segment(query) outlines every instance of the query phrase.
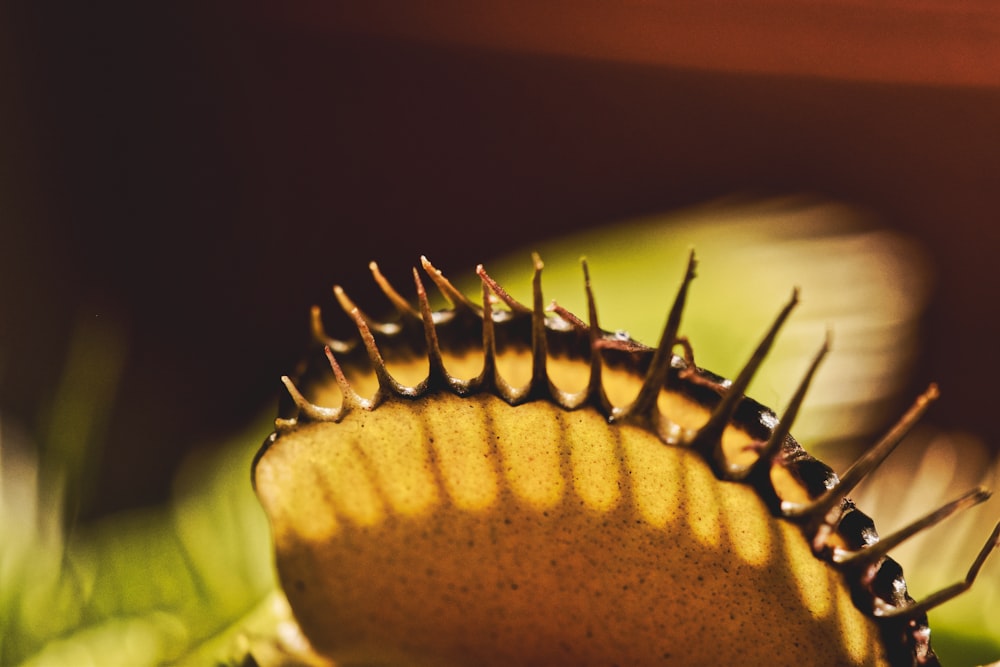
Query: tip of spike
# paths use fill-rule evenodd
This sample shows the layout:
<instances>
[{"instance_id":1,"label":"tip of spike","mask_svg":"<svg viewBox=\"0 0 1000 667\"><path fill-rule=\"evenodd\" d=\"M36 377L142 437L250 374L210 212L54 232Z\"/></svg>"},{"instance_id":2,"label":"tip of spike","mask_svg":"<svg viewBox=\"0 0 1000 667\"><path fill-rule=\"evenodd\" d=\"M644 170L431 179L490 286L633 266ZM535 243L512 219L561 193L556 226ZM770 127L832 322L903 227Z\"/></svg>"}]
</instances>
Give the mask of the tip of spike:
<instances>
[{"instance_id":1,"label":"tip of spike","mask_svg":"<svg viewBox=\"0 0 1000 667\"><path fill-rule=\"evenodd\" d=\"M538 253L533 252L532 257L533 265L536 271L540 271L544 269L544 264L541 257Z\"/></svg>"}]
</instances>

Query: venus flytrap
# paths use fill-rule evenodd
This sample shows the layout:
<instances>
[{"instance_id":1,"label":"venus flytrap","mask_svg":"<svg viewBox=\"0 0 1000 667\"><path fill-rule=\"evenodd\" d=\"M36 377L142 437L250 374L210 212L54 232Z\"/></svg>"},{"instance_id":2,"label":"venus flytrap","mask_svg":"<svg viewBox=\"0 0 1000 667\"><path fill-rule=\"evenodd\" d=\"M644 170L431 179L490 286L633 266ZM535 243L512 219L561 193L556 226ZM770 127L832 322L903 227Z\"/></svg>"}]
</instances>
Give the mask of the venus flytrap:
<instances>
[{"instance_id":1,"label":"venus flytrap","mask_svg":"<svg viewBox=\"0 0 1000 667\"><path fill-rule=\"evenodd\" d=\"M939 664L931 647L927 613L966 590L1000 540L1000 524L983 541L964 580L914 600L888 549L990 496L977 487L879 540L873 522L846 496L894 450L939 394L933 384L842 477L806 452L788 432L830 343L820 346L780 416L744 394L799 299L796 289L733 382L696 365L691 344L680 336L682 315L696 271L692 252L656 348L601 328L589 274L584 264L584 316L543 300L541 259L535 255L531 300L522 304L479 266L480 300L468 300L425 257L413 275L416 304L407 303L373 263L372 274L398 312L392 321L373 320L335 287L340 305L353 320L359 335L347 341L330 338L314 315L318 350L301 379L283 379L291 400L254 461L253 482L272 525L279 576L296 619L319 652L340 662L461 665L644 664ZM438 287L451 307L432 312L425 280Z\"/></svg>"}]
</instances>

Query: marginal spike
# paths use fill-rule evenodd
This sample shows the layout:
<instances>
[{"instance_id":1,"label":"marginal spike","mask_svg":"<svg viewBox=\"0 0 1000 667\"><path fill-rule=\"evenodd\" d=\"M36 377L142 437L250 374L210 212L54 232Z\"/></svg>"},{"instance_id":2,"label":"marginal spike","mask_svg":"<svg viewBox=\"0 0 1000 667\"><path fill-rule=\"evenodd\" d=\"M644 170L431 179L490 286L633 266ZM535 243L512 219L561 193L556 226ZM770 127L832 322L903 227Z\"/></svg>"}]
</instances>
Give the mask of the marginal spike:
<instances>
[{"instance_id":1,"label":"marginal spike","mask_svg":"<svg viewBox=\"0 0 1000 667\"><path fill-rule=\"evenodd\" d=\"M501 301L508 306L513 313L524 314L532 314L532 309L519 302L510 295L503 286L486 273L480 264L477 268L477 273L480 277L482 281L488 285L490 291Z\"/></svg>"},{"instance_id":2,"label":"marginal spike","mask_svg":"<svg viewBox=\"0 0 1000 667\"><path fill-rule=\"evenodd\" d=\"M590 345L590 375L587 390L588 395L596 404L605 416L611 415L614 408L603 386L603 361L599 343L601 336L595 297L592 289L591 278L587 261L584 257L581 261L584 278L584 284L588 309L588 330Z\"/></svg>"},{"instance_id":3,"label":"marginal spike","mask_svg":"<svg viewBox=\"0 0 1000 667\"><path fill-rule=\"evenodd\" d=\"M427 353L430 367L429 371L431 376L436 375L440 378L446 378L447 374L444 368L442 355L433 321L433 317L427 294L416 268L413 268L413 276L420 310L419 314L423 323L426 343L428 348Z\"/></svg>"},{"instance_id":4,"label":"marginal spike","mask_svg":"<svg viewBox=\"0 0 1000 667\"><path fill-rule=\"evenodd\" d=\"M299 411L298 420L305 418L305 421L339 421L341 417L341 410L332 408L327 408L314 405L305 398L287 375L282 375L281 380ZM293 420L284 420L290 424Z\"/></svg>"},{"instance_id":5,"label":"marginal spike","mask_svg":"<svg viewBox=\"0 0 1000 667\"><path fill-rule=\"evenodd\" d=\"M479 380L486 381L488 377L493 382L496 374L496 347L495 328L492 307L492 296L483 265L478 264L475 271L481 280L481 291L483 315L482 320L482 347L484 355L484 366Z\"/></svg>"},{"instance_id":6,"label":"marginal spike","mask_svg":"<svg viewBox=\"0 0 1000 667\"><path fill-rule=\"evenodd\" d=\"M520 401L524 392L514 388L500 375L497 365L497 355L494 314L492 309L495 282L486 273L482 264L476 266L476 273L481 278L482 292L482 342L484 357L484 363L482 373L472 383L479 389L493 387L499 396L512 405Z\"/></svg>"},{"instance_id":7,"label":"marginal spike","mask_svg":"<svg viewBox=\"0 0 1000 667\"><path fill-rule=\"evenodd\" d=\"M337 300L343 311L353 318L355 312L365 323L367 328L384 335L395 335L400 331L400 327L397 323L391 322L386 323L380 322L370 317L353 302L340 285L333 285L333 291Z\"/></svg>"},{"instance_id":8,"label":"marginal spike","mask_svg":"<svg viewBox=\"0 0 1000 667\"><path fill-rule=\"evenodd\" d=\"M348 297L346 293L340 285L335 284L332 289L340 307L344 312L349 314L354 310L360 311L355 303Z\"/></svg>"},{"instance_id":9,"label":"marginal spike","mask_svg":"<svg viewBox=\"0 0 1000 667\"><path fill-rule=\"evenodd\" d=\"M480 310L479 306L472 302L447 279L439 269L435 268L425 256L420 256L421 264L423 268L445 298L455 309L465 309L480 315Z\"/></svg>"},{"instance_id":10,"label":"marginal spike","mask_svg":"<svg viewBox=\"0 0 1000 667\"><path fill-rule=\"evenodd\" d=\"M408 387L398 382L389 374L388 370L366 321L358 309L354 308L348 313L354 320L375 372L379 386L376 402L380 401L378 395L388 391L398 396L417 398L422 395L426 382L422 383L416 387Z\"/></svg>"},{"instance_id":11,"label":"marginal spike","mask_svg":"<svg viewBox=\"0 0 1000 667\"><path fill-rule=\"evenodd\" d=\"M968 571L964 580L946 587L911 605L903 606L893 606L876 597L875 602L874 615L883 618L912 618L925 614L930 610L950 600L969 589L973 584L986 560L992 552L1000 547L1000 523L998 523L990 536L981 549L972 565Z\"/></svg>"},{"instance_id":12,"label":"marginal spike","mask_svg":"<svg viewBox=\"0 0 1000 667\"><path fill-rule=\"evenodd\" d=\"M939 397L940 393L936 383L931 383L922 395L918 396L911 407L883 437L882 441L870 450L849 468L841 478L838 487L847 487L847 493L881 462L903 438L928 409L931 403Z\"/></svg>"},{"instance_id":13,"label":"marginal spike","mask_svg":"<svg viewBox=\"0 0 1000 667\"><path fill-rule=\"evenodd\" d=\"M681 346L683 353L683 358L688 367L687 371L692 379L697 377L697 366L695 361L693 348L689 339L685 336L678 336L676 340L676 344Z\"/></svg>"},{"instance_id":14,"label":"marginal spike","mask_svg":"<svg viewBox=\"0 0 1000 667\"><path fill-rule=\"evenodd\" d=\"M381 290L401 315L416 319L420 319L420 312L411 305L406 299L402 297L381 272L376 262L371 260L369 267L375 281Z\"/></svg>"},{"instance_id":15,"label":"marginal spike","mask_svg":"<svg viewBox=\"0 0 1000 667\"><path fill-rule=\"evenodd\" d=\"M806 373L800 382L787 407L766 443L760 450L758 458L753 464L744 467L726 466L724 478L735 481L739 481L754 477L758 477L770 484L770 470L773 458L779 454L794 422L798 415L806 393L820 365L830 348L831 342L831 334L828 329L821 347L813 359Z\"/></svg>"},{"instance_id":16,"label":"marginal spike","mask_svg":"<svg viewBox=\"0 0 1000 667\"><path fill-rule=\"evenodd\" d=\"M570 328L584 331L588 329L588 325L576 315L553 300L550 304L547 310L554 313L567 324Z\"/></svg>"},{"instance_id":17,"label":"marginal spike","mask_svg":"<svg viewBox=\"0 0 1000 667\"><path fill-rule=\"evenodd\" d=\"M701 451L712 462L717 473L724 471L727 465L722 445L722 435L727 425L731 420L751 381L773 344L782 326L798 302L798 288L792 291L791 299L783 308L764 337L758 345L753 354L736 378L727 389L721 401L717 404L708 420L698 431L692 443L693 447Z\"/></svg>"},{"instance_id":18,"label":"marginal spike","mask_svg":"<svg viewBox=\"0 0 1000 667\"><path fill-rule=\"evenodd\" d=\"M322 320L320 307L315 305L310 308L310 322L313 339L321 344L331 347L338 353L345 354L356 348L357 343L356 339L349 341L341 341L330 337L325 330Z\"/></svg>"},{"instance_id":19,"label":"marginal spike","mask_svg":"<svg viewBox=\"0 0 1000 667\"><path fill-rule=\"evenodd\" d=\"M462 395L468 393L469 384L449 375L444 364L433 316L427 294L418 272L414 267L413 275L418 298L420 317L423 323L429 366L429 373L427 382L443 382L454 391Z\"/></svg>"},{"instance_id":20,"label":"marginal spike","mask_svg":"<svg viewBox=\"0 0 1000 667\"><path fill-rule=\"evenodd\" d=\"M916 534L942 521L959 511L973 506L983 502L992 495L989 491L981 487L972 490L932 512L887 536L881 538L876 542L857 550L849 550L835 549L832 555L832 560L836 563L843 565L872 564L887 555L889 551Z\"/></svg>"},{"instance_id":21,"label":"marginal spike","mask_svg":"<svg viewBox=\"0 0 1000 667\"><path fill-rule=\"evenodd\" d=\"M546 319L541 282L541 277L544 266L538 253L532 253L534 269L532 284L533 299L531 344L532 356L532 370L529 393L532 398L548 395L549 385L547 370L547 348Z\"/></svg>"},{"instance_id":22,"label":"marginal spike","mask_svg":"<svg viewBox=\"0 0 1000 667\"><path fill-rule=\"evenodd\" d=\"M837 484L809 503L798 504L782 502L781 510L783 515L790 518L805 518L811 521L813 535L813 549L818 553L824 550L827 540L833 532L840 515L842 501L857 485L864 477L879 466L905 436L939 395L937 385L932 383L888 432L882 437L880 441L863 455L846 471Z\"/></svg>"},{"instance_id":23,"label":"marginal spike","mask_svg":"<svg viewBox=\"0 0 1000 667\"><path fill-rule=\"evenodd\" d=\"M620 417L635 415L650 416L656 411L658 398L668 376L678 331L690 284L696 276L696 262L695 253L691 249L684 277L669 314L654 355L637 396L631 404L620 412Z\"/></svg>"},{"instance_id":24,"label":"marginal spike","mask_svg":"<svg viewBox=\"0 0 1000 667\"><path fill-rule=\"evenodd\" d=\"M335 377L342 394L342 401L341 416L351 409L358 408L365 410L372 410L377 403L373 400L369 400L362 397L354 391L342 369L337 361L331 348L327 346L324 351Z\"/></svg>"}]
</instances>

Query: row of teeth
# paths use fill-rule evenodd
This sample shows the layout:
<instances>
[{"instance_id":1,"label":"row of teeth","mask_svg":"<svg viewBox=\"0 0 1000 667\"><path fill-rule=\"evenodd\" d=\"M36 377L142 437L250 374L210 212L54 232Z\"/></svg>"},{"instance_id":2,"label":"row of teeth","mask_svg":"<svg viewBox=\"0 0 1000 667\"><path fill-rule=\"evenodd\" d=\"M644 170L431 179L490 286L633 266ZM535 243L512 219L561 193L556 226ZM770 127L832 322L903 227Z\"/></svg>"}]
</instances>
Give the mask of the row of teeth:
<instances>
[{"instance_id":1,"label":"row of teeth","mask_svg":"<svg viewBox=\"0 0 1000 667\"><path fill-rule=\"evenodd\" d=\"M372 410L391 397L414 399L442 389L464 396L488 391L513 405L543 399L569 410L590 405L611 421L641 425L659 436L666 443L693 447L703 455L721 480L751 482L764 498L776 498L769 470L780 453L812 379L829 348L829 333L753 465L734 466L726 461L720 438L782 326L799 300L796 289L735 380L730 383L705 424L695 431L679 429L659 410L657 402L671 369L695 370L689 344L677 335L688 289L695 275L696 260L693 251L657 347L651 349L600 329L587 264L582 262L589 318L586 322L553 303L554 316L546 315L541 286L542 261L533 255L532 307L519 303L479 265L476 270L482 284L481 306L469 300L423 256L422 267L452 308L433 312L418 270L412 269L419 306L415 308L396 291L372 261L370 268L377 284L403 318L422 323L429 365L428 376L413 387L402 384L391 376L372 332L388 336L399 334L401 324L379 322L365 315L339 286L333 288L340 306L353 319L377 379L378 389L372 398L361 397L351 386L335 355L352 352L358 343L332 339L324 333L317 308L313 309L313 333L322 343L343 397L340 408L320 407L306 400L288 376L281 379L299 411L296 418L276 420L279 435L306 421L340 422L351 410ZM807 504L777 500L775 512L802 525L815 553L839 566L860 571L861 585L868 591L889 551L905 540L958 512L987 500L991 493L980 486L891 534L851 551L830 543L846 513L857 511L846 497L861 480L880 465L939 395L933 383L887 433L838 479L833 475L831 487ZM546 367L548 355L547 331L573 330L590 338L590 376L585 390L573 393L563 391L550 380ZM1000 545L999 522L975 559L965 578L916 602L902 591L890 602L871 592L871 612L875 617L914 620L970 588L989 554ZM479 375L467 381L453 376L445 368L436 328L454 319L474 317L482 323L483 368ZM522 387L511 386L497 370L496 324L530 316L532 369L530 381ZM635 400L621 407L612 404L603 388L601 351L610 349L653 355ZM685 359L672 353L676 345L685 347ZM501 302L507 310L493 308Z\"/></svg>"}]
</instances>

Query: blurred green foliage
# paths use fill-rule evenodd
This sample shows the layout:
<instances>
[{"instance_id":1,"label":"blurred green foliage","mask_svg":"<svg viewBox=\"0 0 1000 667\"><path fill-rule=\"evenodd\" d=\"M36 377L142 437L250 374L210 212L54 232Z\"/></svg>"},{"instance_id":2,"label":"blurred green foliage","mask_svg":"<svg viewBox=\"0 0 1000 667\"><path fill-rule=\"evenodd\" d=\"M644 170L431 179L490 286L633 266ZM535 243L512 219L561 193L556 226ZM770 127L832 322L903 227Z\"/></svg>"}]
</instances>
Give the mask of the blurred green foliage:
<instances>
[{"instance_id":1,"label":"blurred green foliage","mask_svg":"<svg viewBox=\"0 0 1000 667\"><path fill-rule=\"evenodd\" d=\"M0 486L0 665L128 666L165 664L180 660L254 609L274 586L266 520L249 485L249 461L257 444L269 430L269 417L259 419L229 443L211 443L189 459L178 476L170 504L118 514L82 526L73 519L87 483L92 483L102 420L110 413L124 344L113 324L85 320L74 337L62 383L47 409L41 442L33 443L10 427L3 432Z\"/></svg>"}]
</instances>

